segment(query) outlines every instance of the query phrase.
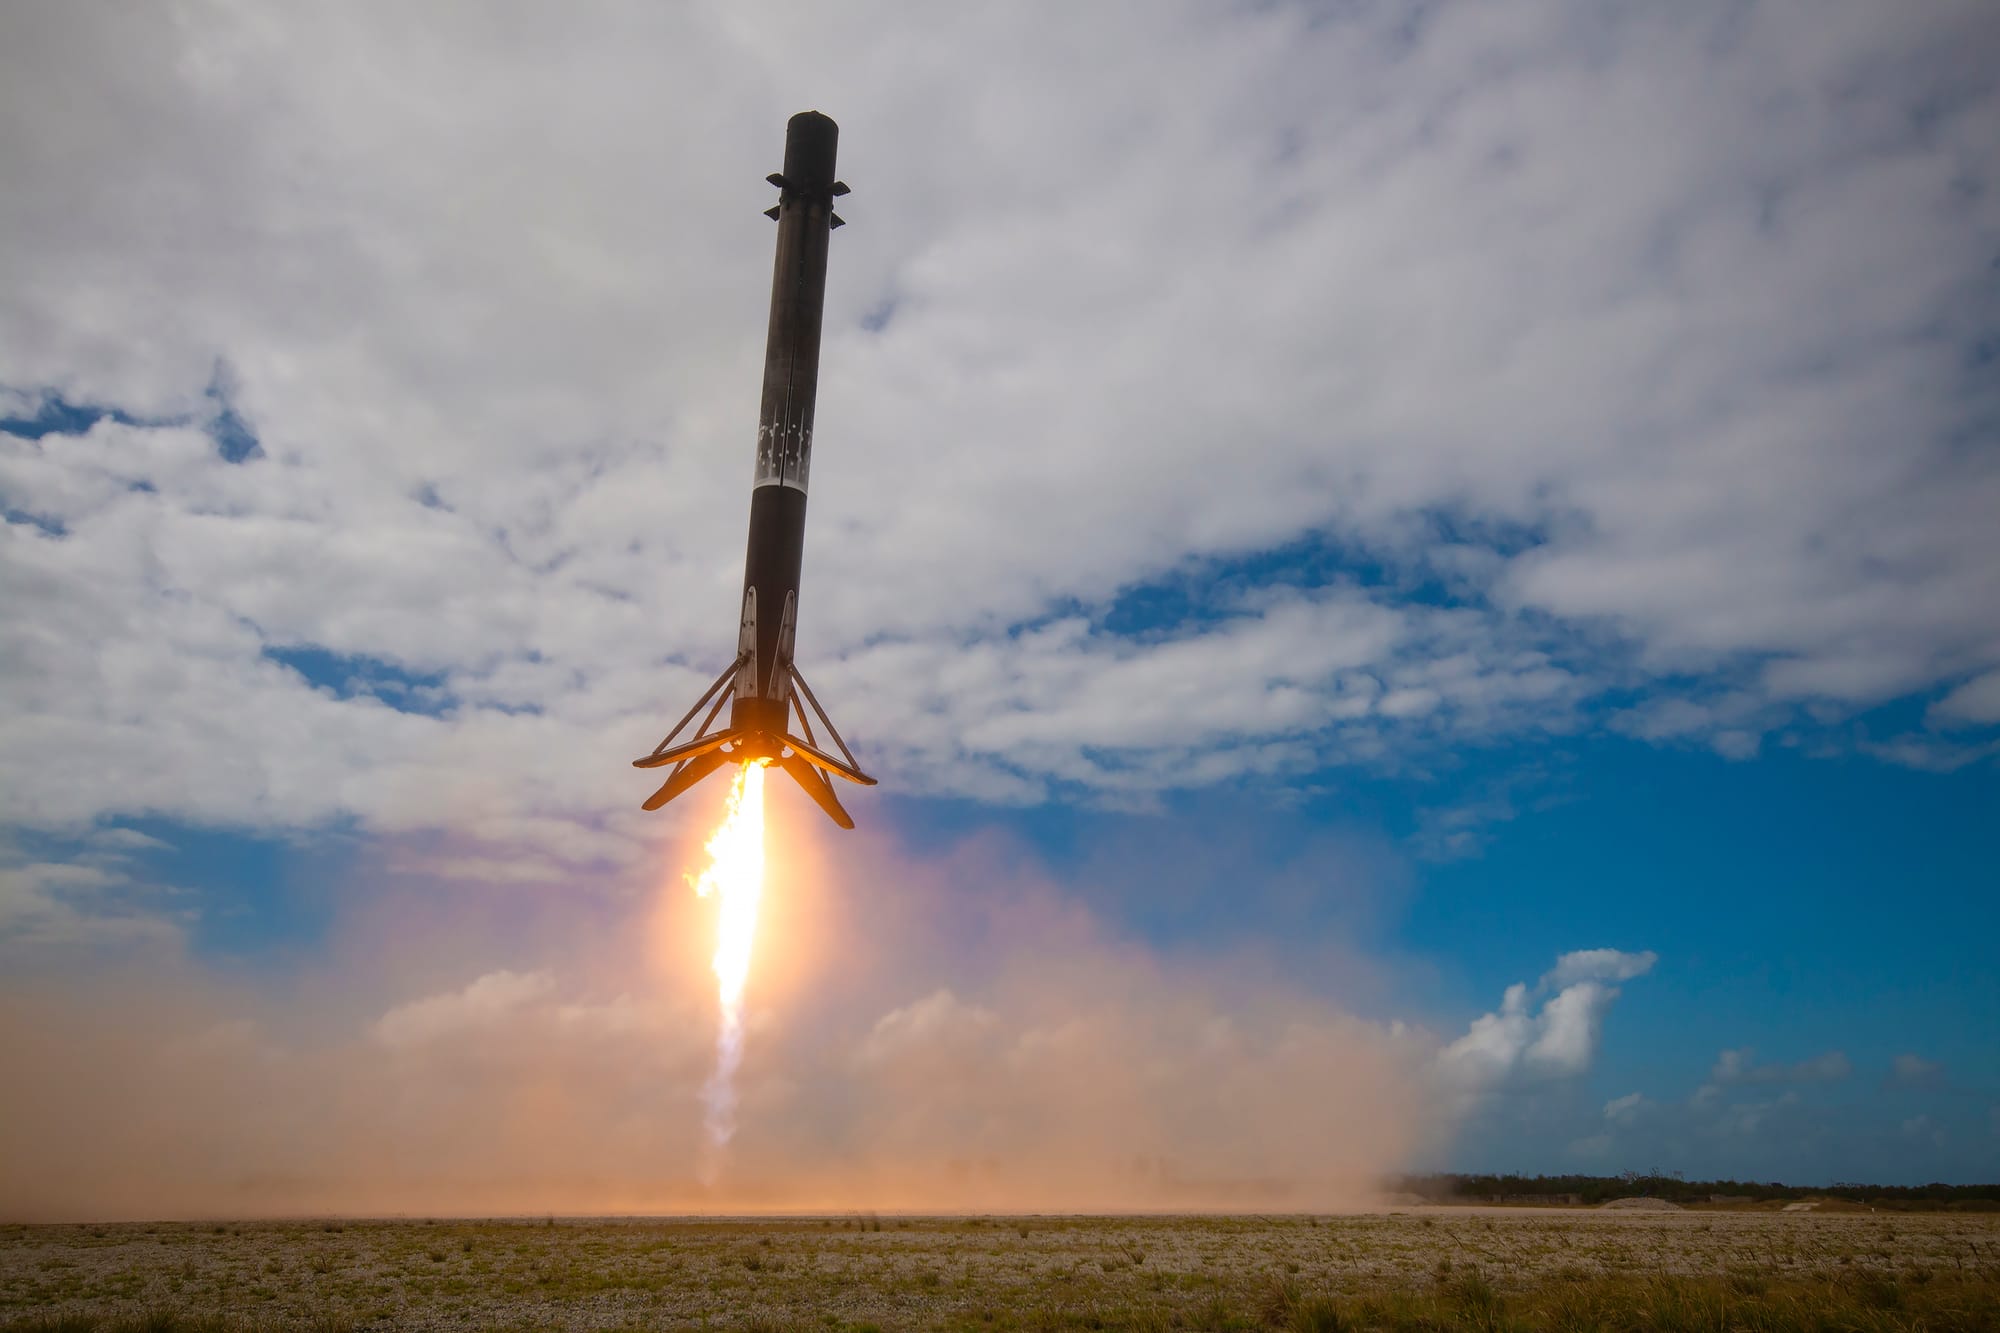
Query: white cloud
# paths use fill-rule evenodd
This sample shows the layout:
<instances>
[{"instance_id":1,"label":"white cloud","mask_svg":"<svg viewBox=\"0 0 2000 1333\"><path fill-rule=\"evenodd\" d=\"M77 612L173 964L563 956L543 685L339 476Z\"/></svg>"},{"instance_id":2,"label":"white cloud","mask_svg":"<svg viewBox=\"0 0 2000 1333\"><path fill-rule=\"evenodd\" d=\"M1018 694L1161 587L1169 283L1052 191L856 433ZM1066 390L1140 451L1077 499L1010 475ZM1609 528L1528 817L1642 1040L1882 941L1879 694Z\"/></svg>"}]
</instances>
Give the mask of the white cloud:
<instances>
[{"instance_id":1,"label":"white cloud","mask_svg":"<svg viewBox=\"0 0 2000 1333\"><path fill-rule=\"evenodd\" d=\"M1569 952L1560 956L1555 967L1541 979L1545 987L1563 988L1585 980L1613 983L1620 983L1643 975L1650 971L1657 961L1657 954L1650 950L1636 953L1605 948Z\"/></svg>"},{"instance_id":2,"label":"white cloud","mask_svg":"<svg viewBox=\"0 0 2000 1333\"><path fill-rule=\"evenodd\" d=\"M1587 1070L1597 1051L1602 1017L1616 992L1596 982L1577 982L1561 990L1544 1004L1539 1018L1540 1030L1522 1055L1523 1065L1559 1076L1573 1075Z\"/></svg>"},{"instance_id":3,"label":"white cloud","mask_svg":"<svg viewBox=\"0 0 2000 1333\"><path fill-rule=\"evenodd\" d=\"M1604 1119L1613 1125L1627 1126L1633 1123L1653 1105L1640 1093L1634 1092L1607 1102L1603 1109Z\"/></svg>"},{"instance_id":4,"label":"white cloud","mask_svg":"<svg viewBox=\"0 0 2000 1333\"><path fill-rule=\"evenodd\" d=\"M2000 669L1977 677L1959 686L1931 707L1928 714L1933 721L1947 725L1961 726L2000 723Z\"/></svg>"},{"instance_id":5,"label":"white cloud","mask_svg":"<svg viewBox=\"0 0 2000 1333\"><path fill-rule=\"evenodd\" d=\"M130 828L100 828L92 831L88 839L90 846L118 855L127 853L170 849L172 845L163 840Z\"/></svg>"},{"instance_id":6,"label":"white cloud","mask_svg":"<svg viewBox=\"0 0 2000 1333\"><path fill-rule=\"evenodd\" d=\"M1709 1080L1716 1085L1831 1082L1847 1078L1852 1073L1852 1063L1843 1052L1835 1050L1792 1064L1756 1064L1754 1050L1746 1047L1721 1051L1711 1071Z\"/></svg>"},{"instance_id":7,"label":"white cloud","mask_svg":"<svg viewBox=\"0 0 2000 1333\"><path fill-rule=\"evenodd\" d=\"M2000 752L2000 739L1977 744L1960 744L1925 735L1908 734L1882 742L1862 741L1858 747L1864 754L1907 767L1941 773L1953 772Z\"/></svg>"},{"instance_id":8,"label":"white cloud","mask_svg":"<svg viewBox=\"0 0 2000 1333\"><path fill-rule=\"evenodd\" d=\"M115 854L99 865L86 860L52 862L35 860L0 842L0 950L16 963L32 955L44 963L50 958L66 958L68 948L100 949L106 946L170 944L181 937L180 923L154 887L138 882L118 866Z\"/></svg>"},{"instance_id":9,"label":"white cloud","mask_svg":"<svg viewBox=\"0 0 2000 1333\"><path fill-rule=\"evenodd\" d=\"M1784 1084L1807 1085L1838 1082L1850 1076L1853 1066L1844 1052L1836 1050L1790 1064L1757 1064L1753 1048L1723 1049L1712 1066L1707 1080L1690 1096L1688 1104L1711 1132L1725 1138L1747 1139L1757 1136L1777 1117L1785 1116L1802 1103L1796 1089L1762 1101L1730 1102L1728 1089Z\"/></svg>"},{"instance_id":10,"label":"white cloud","mask_svg":"<svg viewBox=\"0 0 2000 1333\"><path fill-rule=\"evenodd\" d=\"M1854 1094L1839 1085L1853 1074L1851 1062L1838 1051L1791 1063L1760 1064L1748 1048L1722 1051L1704 1081L1684 1100L1656 1103L1636 1092L1605 1103L1601 1122L1574 1130L1606 1139L1606 1156L1625 1163L1663 1162L1718 1179L1929 1178L1939 1169L1933 1150L1955 1140L1965 1150L1960 1126L1914 1104L1885 1123L1858 1112ZM1893 1065L1921 1082L1900 1085L1891 1071L1882 1086L1936 1087L1933 1063L1914 1056Z\"/></svg>"},{"instance_id":11,"label":"white cloud","mask_svg":"<svg viewBox=\"0 0 2000 1333\"><path fill-rule=\"evenodd\" d=\"M1604 1017L1621 992L1612 984L1647 973L1657 959L1652 952L1632 954L1607 948L1565 953L1533 989L1520 982L1507 988L1500 1009L1475 1019L1465 1034L1444 1047L1435 1057L1434 1069L1444 1088L1465 1098L1511 1086L1571 1078L1590 1069L1600 1044Z\"/></svg>"},{"instance_id":12,"label":"white cloud","mask_svg":"<svg viewBox=\"0 0 2000 1333\"><path fill-rule=\"evenodd\" d=\"M200 1L107 25L76 9L0 17L0 392L19 415L48 393L125 410L82 435L1 438L1 782L15 820L73 826L119 812L285 827L351 817L376 830L546 819L533 839L619 841L639 790L621 767L721 665L734 594L770 239L753 207L784 116L809 100L841 118L852 198L833 269L801 659L836 715L901 789L1023 801L1077 788L1132 802L1164 789L1352 764L1408 765L1452 742L1583 728L1614 697L1619 730L1748 757L1766 736L1894 696L1950 688L1933 721L1985 726L2000 652L2000 462L1957 443L1993 406L1972 361L2000 209L1989 157L2000 119L1979 7L1889 8L1863 0L1620 10L1576 3L1386 9L1016 6L927 12L602 4L584 24L435 3L388 41L370 11L336 7L269 15ZM1310 580L1260 554L1329 538L1382 573L1368 588ZM317 690L266 652L308 646L360 661L376 683ZM259 436L263 456L237 467L216 456L214 383ZM1119 619L1120 594L1164 588L1157 624ZM1915 744L1877 747L1894 762L1944 762Z\"/></svg>"}]
</instances>

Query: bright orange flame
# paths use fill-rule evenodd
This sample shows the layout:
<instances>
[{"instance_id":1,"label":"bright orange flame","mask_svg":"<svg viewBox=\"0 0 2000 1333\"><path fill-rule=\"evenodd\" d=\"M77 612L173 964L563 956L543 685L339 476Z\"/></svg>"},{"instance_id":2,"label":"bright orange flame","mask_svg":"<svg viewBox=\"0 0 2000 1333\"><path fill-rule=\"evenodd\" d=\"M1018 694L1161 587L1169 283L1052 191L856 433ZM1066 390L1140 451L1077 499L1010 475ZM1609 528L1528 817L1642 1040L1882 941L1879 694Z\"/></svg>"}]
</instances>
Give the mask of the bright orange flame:
<instances>
[{"instance_id":1,"label":"bright orange flame","mask_svg":"<svg viewBox=\"0 0 2000 1333\"><path fill-rule=\"evenodd\" d=\"M764 765L761 760L742 763L729 795L724 820L706 845L711 865L693 882L698 895L719 898L717 945L713 959L721 1006L716 1069L704 1092L710 1141L718 1150L729 1142L735 1129L735 1076L742 1057L742 1007L750 968L764 876Z\"/></svg>"}]
</instances>

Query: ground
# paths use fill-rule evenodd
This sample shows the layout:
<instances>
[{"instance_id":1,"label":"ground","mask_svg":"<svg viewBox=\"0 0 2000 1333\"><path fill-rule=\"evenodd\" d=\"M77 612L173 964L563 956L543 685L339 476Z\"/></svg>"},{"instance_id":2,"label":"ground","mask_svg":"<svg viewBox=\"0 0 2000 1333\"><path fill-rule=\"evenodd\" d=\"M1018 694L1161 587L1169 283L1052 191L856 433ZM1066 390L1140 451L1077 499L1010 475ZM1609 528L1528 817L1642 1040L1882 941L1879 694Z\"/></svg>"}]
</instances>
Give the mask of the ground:
<instances>
[{"instance_id":1,"label":"ground","mask_svg":"<svg viewBox=\"0 0 2000 1333\"><path fill-rule=\"evenodd\" d=\"M825 1218L718 1220L293 1221L0 1227L0 1330L359 1329L429 1330L1099 1328L1727 1328L2000 1329L2000 1215L1416 1209L1369 1216Z\"/></svg>"}]
</instances>

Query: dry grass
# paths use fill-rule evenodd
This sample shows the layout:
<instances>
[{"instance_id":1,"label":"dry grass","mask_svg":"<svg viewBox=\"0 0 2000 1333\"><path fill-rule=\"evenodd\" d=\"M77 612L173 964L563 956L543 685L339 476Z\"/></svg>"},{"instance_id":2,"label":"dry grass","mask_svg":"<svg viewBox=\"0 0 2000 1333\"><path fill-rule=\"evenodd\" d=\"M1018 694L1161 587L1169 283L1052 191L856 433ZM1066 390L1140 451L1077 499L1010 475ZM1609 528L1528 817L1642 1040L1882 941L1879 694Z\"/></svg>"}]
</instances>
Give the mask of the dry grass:
<instances>
[{"instance_id":1,"label":"dry grass","mask_svg":"<svg viewBox=\"0 0 2000 1333\"><path fill-rule=\"evenodd\" d=\"M1036 1218L532 1221L384 1221L0 1227L0 1330L46 1333L236 1333L257 1329L959 1329L1748 1329L2000 1329L2000 1218L1935 1215L1610 1214L1540 1210L1435 1210L1348 1217Z\"/></svg>"}]
</instances>

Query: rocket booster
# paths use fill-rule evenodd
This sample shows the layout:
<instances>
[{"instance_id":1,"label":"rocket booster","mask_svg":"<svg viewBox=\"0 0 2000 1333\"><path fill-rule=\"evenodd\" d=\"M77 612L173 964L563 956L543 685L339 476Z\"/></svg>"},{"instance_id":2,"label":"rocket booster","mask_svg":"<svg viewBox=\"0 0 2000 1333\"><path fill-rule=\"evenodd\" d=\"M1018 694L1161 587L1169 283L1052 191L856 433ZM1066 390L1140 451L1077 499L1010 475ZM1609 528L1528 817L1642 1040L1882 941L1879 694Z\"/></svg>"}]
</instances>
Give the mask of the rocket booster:
<instances>
[{"instance_id":1,"label":"rocket booster","mask_svg":"<svg viewBox=\"0 0 2000 1333\"><path fill-rule=\"evenodd\" d=\"M835 178L838 126L829 117L807 110L788 121L783 171L766 178L780 190L779 202L766 212L779 224L736 658L651 754L633 763L642 769L674 765L668 779L642 806L656 810L727 763L763 760L790 774L837 824L850 830L854 823L836 797L829 775L868 786L876 782L862 771L793 662L828 252L831 232L843 224L833 205L849 188ZM706 717L686 740L675 741L706 707ZM726 727L715 729L725 704L730 708Z\"/></svg>"}]
</instances>

